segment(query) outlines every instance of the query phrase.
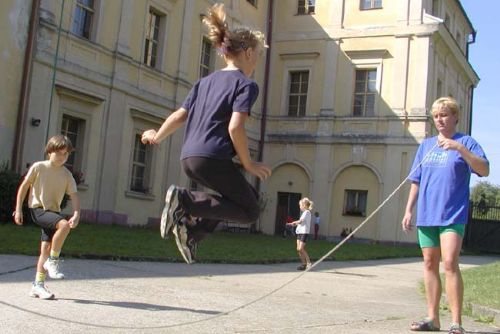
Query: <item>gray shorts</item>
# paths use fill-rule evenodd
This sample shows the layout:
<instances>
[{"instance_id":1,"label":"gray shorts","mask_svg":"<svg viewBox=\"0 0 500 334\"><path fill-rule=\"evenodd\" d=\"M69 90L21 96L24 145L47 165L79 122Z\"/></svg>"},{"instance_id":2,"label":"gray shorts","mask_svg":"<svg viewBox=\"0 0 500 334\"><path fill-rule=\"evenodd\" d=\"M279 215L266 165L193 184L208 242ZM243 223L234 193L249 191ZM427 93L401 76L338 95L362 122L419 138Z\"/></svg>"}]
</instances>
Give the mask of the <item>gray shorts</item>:
<instances>
[{"instance_id":1,"label":"gray shorts","mask_svg":"<svg viewBox=\"0 0 500 334\"><path fill-rule=\"evenodd\" d=\"M301 241L305 243L307 242L309 234L297 234L297 240Z\"/></svg>"},{"instance_id":2,"label":"gray shorts","mask_svg":"<svg viewBox=\"0 0 500 334\"><path fill-rule=\"evenodd\" d=\"M54 234L55 234L57 228L56 227L58 222L67 219L61 215L57 212L47 211L42 208L30 208L30 214L32 219L35 224L41 227L41 241L51 242Z\"/></svg>"}]
</instances>

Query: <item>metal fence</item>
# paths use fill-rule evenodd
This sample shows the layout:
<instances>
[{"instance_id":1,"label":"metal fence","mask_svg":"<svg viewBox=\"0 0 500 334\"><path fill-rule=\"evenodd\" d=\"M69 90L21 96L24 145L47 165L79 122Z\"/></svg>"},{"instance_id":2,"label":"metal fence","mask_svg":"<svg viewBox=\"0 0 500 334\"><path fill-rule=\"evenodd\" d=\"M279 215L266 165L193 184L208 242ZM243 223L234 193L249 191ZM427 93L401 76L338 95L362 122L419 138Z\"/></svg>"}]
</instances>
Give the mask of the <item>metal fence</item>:
<instances>
[{"instance_id":1,"label":"metal fence","mask_svg":"<svg viewBox=\"0 0 500 334\"><path fill-rule=\"evenodd\" d=\"M471 219L488 220L499 221L500 223L500 207L494 207L492 206L490 207L482 205L471 205Z\"/></svg>"},{"instance_id":2,"label":"metal fence","mask_svg":"<svg viewBox=\"0 0 500 334\"><path fill-rule=\"evenodd\" d=\"M464 248L471 250L492 253L500 253L500 207L489 207L482 205L474 205L471 203L469 214L469 220L466 229L464 239Z\"/></svg>"}]
</instances>

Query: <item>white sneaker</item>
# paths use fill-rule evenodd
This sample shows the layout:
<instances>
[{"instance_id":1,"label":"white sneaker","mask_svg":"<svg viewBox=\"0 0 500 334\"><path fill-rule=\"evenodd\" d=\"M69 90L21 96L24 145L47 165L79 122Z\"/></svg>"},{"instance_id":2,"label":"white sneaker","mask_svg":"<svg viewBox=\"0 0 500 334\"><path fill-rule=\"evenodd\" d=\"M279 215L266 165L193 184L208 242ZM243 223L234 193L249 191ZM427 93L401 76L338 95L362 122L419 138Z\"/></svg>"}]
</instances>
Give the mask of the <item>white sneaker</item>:
<instances>
[{"instance_id":1,"label":"white sneaker","mask_svg":"<svg viewBox=\"0 0 500 334\"><path fill-rule=\"evenodd\" d=\"M44 284L43 282L39 283L34 282L32 285L29 295L31 297L43 299L54 299L54 294L50 292Z\"/></svg>"},{"instance_id":2,"label":"white sneaker","mask_svg":"<svg viewBox=\"0 0 500 334\"><path fill-rule=\"evenodd\" d=\"M63 273L59 271L59 267L60 259L52 259L49 257L43 265L43 268L48 271L49 277L53 279L64 279L64 277L65 277Z\"/></svg>"}]
</instances>

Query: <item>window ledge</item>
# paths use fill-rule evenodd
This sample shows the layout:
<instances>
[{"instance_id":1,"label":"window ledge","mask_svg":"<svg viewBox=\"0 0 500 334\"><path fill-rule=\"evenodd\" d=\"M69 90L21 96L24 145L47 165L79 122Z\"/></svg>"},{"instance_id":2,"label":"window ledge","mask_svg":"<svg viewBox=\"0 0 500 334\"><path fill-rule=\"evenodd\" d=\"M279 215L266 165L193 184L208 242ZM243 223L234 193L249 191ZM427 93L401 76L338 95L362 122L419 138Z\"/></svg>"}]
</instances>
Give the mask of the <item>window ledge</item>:
<instances>
[{"instance_id":1,"label":"window ledge","mask_svg":"<svg viewBox=\"0 0 500 334\"><path fill-rule=\"evenodd\" d=\"M147 194L131 191L125 191L125 196L131 198L143 200L153 201L155 200L155 196L151 194Z\"/></svg>"},{"instance_id":2,"label":"window ledge","mask_svg":"<svg viewBox=\"0 0 500 334\"><path fill-rule=\"evenodd\" d=\"M82 190L84 191L88 190L89 186L88 184L82 183L83 184L79 184L77 185L77 189L78 191Z\"/></svg>"},{"instance_id":3,"label":"window ledge","mask_svg":"<svg viewBox=\"0 0 500 334\"><path fill-rule=\"evenodd\" d=\"M360 11L365 11L376 10L380 10L384 8L381 6L379 7L372 7L364 8L360 8Z\"/></svg>"}]
</instances>

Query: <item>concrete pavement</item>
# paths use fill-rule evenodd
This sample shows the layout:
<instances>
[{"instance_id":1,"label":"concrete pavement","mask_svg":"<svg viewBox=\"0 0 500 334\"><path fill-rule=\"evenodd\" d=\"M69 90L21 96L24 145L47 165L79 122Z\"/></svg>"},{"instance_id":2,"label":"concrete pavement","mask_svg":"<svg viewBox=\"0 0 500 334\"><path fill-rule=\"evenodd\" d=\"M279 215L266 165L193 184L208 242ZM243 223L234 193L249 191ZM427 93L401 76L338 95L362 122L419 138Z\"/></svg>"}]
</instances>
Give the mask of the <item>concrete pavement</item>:
<instances>
[{"instance_id":1,"label":"concrete pavement","mask_svg":"<svg viewBox=\"0 0 500 334\"><path fill-rule=\"evenodd\" d=\"M418 283L422 278L422 263L420 258L370 261L336 262L325 262L281 289L282 285L298 276L294 263L268 265L187 264L152 262L126 262L66 259L62 268L68 279L61 281L48 280L47 285L56 295L56 300L46 301L27 297L34 276L36 257L0 255L0 333L7 333L398 333L412 333L408 329L409 323L425 314L425 300L418 290ZM498 328L464 317L464 327L471 333L500 333ZM498 257L465 257L461 259L463 269L500 260ZM442 332L446 333L450 319L448 311L442 311ZM279 290L263 298L275 289Z\"/></svg>"}]
</instances>

